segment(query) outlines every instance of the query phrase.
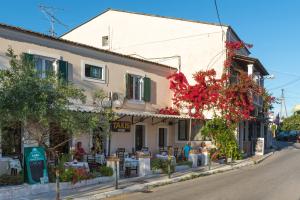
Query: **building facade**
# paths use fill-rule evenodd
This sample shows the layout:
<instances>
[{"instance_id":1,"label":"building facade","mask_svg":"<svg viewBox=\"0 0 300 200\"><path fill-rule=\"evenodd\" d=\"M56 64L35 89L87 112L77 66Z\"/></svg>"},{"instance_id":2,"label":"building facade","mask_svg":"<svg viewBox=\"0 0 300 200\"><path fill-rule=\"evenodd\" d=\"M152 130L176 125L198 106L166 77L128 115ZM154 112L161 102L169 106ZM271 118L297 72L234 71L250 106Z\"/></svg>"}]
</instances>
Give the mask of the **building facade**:
<instances>
[{"instance_id":1,"label":"building facade","mask_svg":"<svg viewBox=\"0 0 300 200\"><path fill-rule=\"evenodd\" d=\"M63 70L65 74L65 78L76 86L83 89L87 97L87 104L79 110L83 112L88 111L93 104L92 96L97 89L102 89L110 96L117 101L113 101L113 109L118 117L116 125L118 127L112 130L111 137L103 138L103 151L113 153L119 148L124 148L129 152L137 150L147 146L152 153L158 152L160 147L175 146L182 147L188 140L196 140L196 142L201 142L200 130L201 122L194 122L199 125L191 128L192 119L187 116L175 116L158 114L158 109L172 106L172 92L168 89L169 81L165 78L170 74L175 73L177 69L169 66L148 61L78 43L56 38L19 28L1 24L0 27L0 60L2 68L9 68L9 61L5 54L8 48L12 48L18 56L23 53L34 55L37 70L44 70L48 68L55 70L61 70L60 63L64 63L66 67ZM84 148L88 153L93 144L93 130L87 130L86 132L74 137L68 147L74 146L78 141L82 142ZM17 146L19 152L23 152L23 147L36 144L26 142L26 130L19 131L11 130L11 132L17 132L19 140L24 142L20 142Z\"/></svg>"},{"instance_id":2,"label":"building facade","mask_svg":"<svg viewBox=\"0 0 300 200\"><path fill-rule=\"evenodd\" d=\"M190 83L194 83L193 74L199 70L215 69L218 77L222 75L226 58L226 52L225 42L232 41L242 41L230 26L189 20L123 11L109 9L88 21L76 27L62 36L62 38L109 50L144 59L166 64L175 67L186 75ZM265 117L262 112L263 103L261 97L255 95L254 99L256 108L253 114L257 120L251 121L241 122L238 129L238 139L241 149L251 155L254 151L255 138L262 137L266 138L267 128ZM264 76L268 75L267 71L258 59L250 57L250 52L246 47L238 51L238 55L234 57L233 74L237 75L239 70L244 71L253 77L257 84L263 86ZM208 119L212 117L211 113L204 114Z\"/></svg>"}]
</instances>

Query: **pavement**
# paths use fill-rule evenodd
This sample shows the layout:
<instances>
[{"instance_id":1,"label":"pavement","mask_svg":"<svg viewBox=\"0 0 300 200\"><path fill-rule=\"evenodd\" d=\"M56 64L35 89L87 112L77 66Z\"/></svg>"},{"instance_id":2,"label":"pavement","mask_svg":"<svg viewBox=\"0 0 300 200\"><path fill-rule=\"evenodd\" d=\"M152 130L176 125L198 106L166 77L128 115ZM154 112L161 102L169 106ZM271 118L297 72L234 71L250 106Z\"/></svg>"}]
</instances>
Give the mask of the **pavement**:
<instances>
[{"instance_id":1,"label":"pavement","mask_svg":"<svg viewBox=\"0 0 300 200\"><path fill-rule=\"evenodd\" d=\"M65 190L61 191L61 199L84 200L101 199L109 197L113 197L117 199L132 199L132 197L127 195L128 193L139 192L144 192L138 194L142 196L133 197L133 199L144 199L144 195L155 190L159 186L167 185L172 184L185 184L181 181L186 181L192 179L197 181L199 180L194 178L210 175L217 173L229 171L234 169L238 169L242 167L253 165L261 162L268 157L274 153L272 151L264 156L258 156L254 157L234 163L231 165L224 165L216 164L212 165L210 169L207 167L201 167L182 171L172 174L172 178L170 179L165 175L155 175L144 178L140 177L133 178L127 179L123 179L119 181L119 189L115 191L114 183L106 183L89 186L71 190ZM20 198L17 200L50 200L55 199L55 193L45 193L43 194ZM159 194L156 199L161 199ZM198 179L202 181L202 178ZM173 197L168 199L174 199ZM169 197L164 197L167 199Z\"/></svg>"},{"instance_id":2,"label":"pavement","mask_svg":"<svg viewBox=\"0 0 300 200\"><path fill-rule=\"evenodd\" d=\"M134 193L128 194L124 194L110 198L109 200L161 200L180 200L184 199L195 200L268 200L300 200L300 144L284 143L279 143L281 149L277 151L269 158L257 165L251 165L234 170L194 179L154 188L145 192Z\"/></svg>"}]
</instances>

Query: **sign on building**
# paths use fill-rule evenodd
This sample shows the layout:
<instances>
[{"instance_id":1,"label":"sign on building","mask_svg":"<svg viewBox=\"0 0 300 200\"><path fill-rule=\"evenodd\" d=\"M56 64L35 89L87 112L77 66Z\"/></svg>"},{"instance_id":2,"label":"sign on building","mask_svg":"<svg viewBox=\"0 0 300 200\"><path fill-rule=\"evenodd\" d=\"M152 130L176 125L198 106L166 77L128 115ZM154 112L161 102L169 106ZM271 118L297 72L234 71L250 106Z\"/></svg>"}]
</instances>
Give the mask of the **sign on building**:
<instances>
[{"instance_id":1,"label":"sign on building","mask_svg":"<svg viewBox=\"0 0 300 200\"><path fill-rule=\"evenodd\" d=\"M126 121L113 121L111 124L111 128L112 132L130 132L131 123Z\"/></svg>"}]
</instances>

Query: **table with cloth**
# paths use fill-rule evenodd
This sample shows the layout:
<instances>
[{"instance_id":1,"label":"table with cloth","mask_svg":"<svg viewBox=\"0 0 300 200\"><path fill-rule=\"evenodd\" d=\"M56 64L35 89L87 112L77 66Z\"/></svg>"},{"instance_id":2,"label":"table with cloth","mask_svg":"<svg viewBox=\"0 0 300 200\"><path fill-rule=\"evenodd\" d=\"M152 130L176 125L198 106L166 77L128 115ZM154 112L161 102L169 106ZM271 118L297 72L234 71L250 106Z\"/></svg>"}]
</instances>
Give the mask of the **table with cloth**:
<instances>
[{"instance_id":1,"label":"table with cloth","mask_svg":"<svg viewBox=\"0 0 300 200\"><path fill-rule=\"evenodd\" d=\"M21 163L19 159L15 159L10 157L0 157L0 175L5 174L11 174L12 170L12 169L17 171L18 174L22 169Z\"/></svg>"},{"instance_id":2,"label":"table with cloth","mask_svg":"<svg viewBox=\"0 0 300 200\"><path fill-rule=\"evenodd\" d=\"M65 162L64 166L67 168L82 169L83 169L88 172L90 171L89 168L89 166L87 162L76 162L72 161L74 162Z\"/></svg>"},{"instance_id":3,"label":"table with cloth","mask_svg":"<svg viewBox=\"0 0 300 200\"><path fill-rule=\"evenodd\" d=\"M103 154L95 154L95 162L100 164L103 165L105 164L106 160L105 159L105 155Z\"/></svg>"},{"instance_id":4,"label":"table with cloth","mask_svg":"<svg viewBox=\"0 0 300 200\"><path fill-rule=\"evenodd\" d=\"M131 172L131 170L135 170L137 174L138 172L139 160L132 158L128 158L130 157L124 159L125 175L126 176L130 176Z\"/></svg>"},{"instance_id":5,"label":"table with cloth","mask_svg":"<svg viewBox=\"0 0 300 200\"><path fill-rule=\"evenodd\" d=\"M202 154L200 153L195 154L191 153L190 155L189 153L188 161L191 161L193 163L192 166L194 168L199 166L200 165L202 164L200 164L198 166L199 161L201 162L199 163L202 163Z\"/></svg>"},{"instance_id":6,"label":"table with cloth","mask_svg":"<svg viewBox=\"0 0 300 200\"><path fill-rule=\"evenodd\" d=\"M164 160L168 160L169 155L168 157L168 155L156 154L156 158ZM170 156L171 158L171 163L172 165L176 165L176 160L175 156Z\"/></svg>"}]
</instances>

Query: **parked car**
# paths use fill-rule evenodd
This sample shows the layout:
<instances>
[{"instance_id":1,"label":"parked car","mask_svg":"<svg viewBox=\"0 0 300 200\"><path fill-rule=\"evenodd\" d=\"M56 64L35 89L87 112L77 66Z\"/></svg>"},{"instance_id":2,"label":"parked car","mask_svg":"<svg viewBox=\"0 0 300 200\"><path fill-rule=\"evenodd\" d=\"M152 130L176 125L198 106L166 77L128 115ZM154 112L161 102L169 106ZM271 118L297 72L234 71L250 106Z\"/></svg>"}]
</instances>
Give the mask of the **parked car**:
<instances>
[{"instance_id":1,"label":"parked car","mask_svg":"<svg viewBox=\"0 0 300 200\"><path fill-rule=\"evenodd\" d=\"M296 141L299 135L299 131L293 130L289 131L283 131L278 134L276 138L278 139L276 140L287 141Z\"/></svg>"},{"instance_id":2,"label":"parked car","mask_svg":"<svg viewBox=\"0 0 300 200\"><path fill-rule=\"evenodd\" d=\"M278 133L276 138L278 139L276 140L287 141L289 137L289 131L283 131Z\"/></svg>"}]
</instances>

